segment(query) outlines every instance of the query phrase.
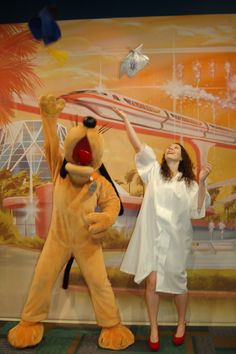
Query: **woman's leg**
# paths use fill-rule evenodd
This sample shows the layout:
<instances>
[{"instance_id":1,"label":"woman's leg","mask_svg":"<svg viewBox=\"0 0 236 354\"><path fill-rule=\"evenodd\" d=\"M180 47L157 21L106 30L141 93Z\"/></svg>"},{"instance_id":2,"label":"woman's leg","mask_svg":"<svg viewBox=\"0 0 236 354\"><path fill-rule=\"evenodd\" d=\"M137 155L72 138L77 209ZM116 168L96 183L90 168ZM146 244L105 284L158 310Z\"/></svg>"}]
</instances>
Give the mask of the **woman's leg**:
<instances>
[{"instance_id":1,"label":"woman's leg","mask_svg":"<svg viewBox=\"0 0 236 354\"><path fill-rule=\"evenodd\" d=\"M150 335L150 340L153 342L157 342L159 338L158 331L157 317L159 308L160 298L159 294L156 291L156 272L151 272L147 278L146 279L146 287L145 294L147 307L151 330Z\"/></svg>"},{"instance_id":2,"label":"woman's leg","mask_svg":"<svg viewBox=\"0 0 236 354\"><path fill-rule=\"evenodd\" d=\"M174 299L177 310L178 318L178 322L176 334L175 333L176 337L182 337L185 331L186 315L188 300L188 292L185 292L187 293L175 295Z\"/></svg>"}]
</instances>

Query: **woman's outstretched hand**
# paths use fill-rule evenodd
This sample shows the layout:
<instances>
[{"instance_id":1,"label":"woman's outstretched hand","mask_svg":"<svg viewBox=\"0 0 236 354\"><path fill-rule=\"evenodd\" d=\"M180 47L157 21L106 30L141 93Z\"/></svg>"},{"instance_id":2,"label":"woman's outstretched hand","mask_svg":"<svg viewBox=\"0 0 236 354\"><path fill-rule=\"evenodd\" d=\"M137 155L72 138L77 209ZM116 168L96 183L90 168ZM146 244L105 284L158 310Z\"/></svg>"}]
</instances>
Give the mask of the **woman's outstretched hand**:
<instances>
[{"instance_id":1,"label":"woman's outstretched hand","mask_svg":"<svg viewBox=\"0 0 236 354\"><path fill-rule=\"evenodd\" d=\"M119 117L123 119L124 122L127 118L127 117L124 112L115 107L112 107L112 109Z\"/></svg>"},{"instance_id":2,"label":"woman's outstretched hand","mask_svg":"<svg viewBox=\"0 0 236 354\"><path fill-rule=\"evenodd\" d=\"M212 171L212 167L210 163L208 163L200 170L199 177L199 181L200 183L204 183L206 180L208 176L211 172Z\"/></svg>"}]
</instances>

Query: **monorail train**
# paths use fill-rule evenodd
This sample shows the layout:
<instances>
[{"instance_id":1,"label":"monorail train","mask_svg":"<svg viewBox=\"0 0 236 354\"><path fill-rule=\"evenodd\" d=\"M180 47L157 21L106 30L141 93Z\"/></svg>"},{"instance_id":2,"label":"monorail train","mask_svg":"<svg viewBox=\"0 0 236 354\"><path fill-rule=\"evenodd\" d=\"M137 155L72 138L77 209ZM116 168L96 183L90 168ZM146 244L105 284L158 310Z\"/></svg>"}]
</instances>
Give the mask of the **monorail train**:
<instances>
[{"instance_id":1,"label":"monorail train","mask_svg":"<svg viewBox=\"0 0 236 354\"><path fill-rule=\"evenodd\" d=\"M112 109L112 107L117 107L127 114L131 123L141 128L162 131L168 133L194 138L200 138L204 140L232 145L236 145L236 130L210 123L205 122L160 108L160 107L149 105L140 101L109 91L91 89L86 90L74 91L61 96L67 103L67 108L71 107L73 112L77 105L86 110L83 114L91 115L91 114L100 119L116 122L121 122L121 118L116 115Z\"/></svg>"}]
</instances>

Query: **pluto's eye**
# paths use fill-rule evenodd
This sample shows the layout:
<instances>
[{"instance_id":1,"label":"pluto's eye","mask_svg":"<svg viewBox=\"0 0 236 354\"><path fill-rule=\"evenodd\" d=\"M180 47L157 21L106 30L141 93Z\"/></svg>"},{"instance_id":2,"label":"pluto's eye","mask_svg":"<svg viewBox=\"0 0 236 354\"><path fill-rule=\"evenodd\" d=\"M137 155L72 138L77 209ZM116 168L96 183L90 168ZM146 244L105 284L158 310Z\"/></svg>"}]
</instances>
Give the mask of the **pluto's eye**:
<instances>
[{"instance_id":1,"label":"pluto's eye","mask_svg":"<svg viewBox=\"0 0 236 354\"><path fill-rule=\"evenodd\" d=\"M84 126L88 128L94 128L96 127L96 123L97 123L95 118L88 116L89 117L85 117L83 121Z\"/></svg>"}]
</instances>

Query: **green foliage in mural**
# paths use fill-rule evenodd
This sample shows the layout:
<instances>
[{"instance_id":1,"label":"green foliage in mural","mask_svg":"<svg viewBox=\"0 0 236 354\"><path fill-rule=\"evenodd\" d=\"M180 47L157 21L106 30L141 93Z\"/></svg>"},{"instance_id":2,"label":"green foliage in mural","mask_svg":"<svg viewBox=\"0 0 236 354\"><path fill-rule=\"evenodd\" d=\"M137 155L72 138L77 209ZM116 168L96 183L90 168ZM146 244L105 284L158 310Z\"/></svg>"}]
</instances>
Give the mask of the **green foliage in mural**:
<instances>
[{"instance_id":1,"label":"green foliage in mural","mask_svg":"<svg viewBox=\"0 0 236 354\"><path fill-rule=\"evenodd\" d=\"M188 271L188 286L190 290L195 290L216 291L231 291L236 292L236 269L192 269Z\"/></svg>"},{"instance_id":2,"label":"green foliage in mural","mask_svg":"<svg viewBox=\"0 0 236 354\"><path fill-rule=\"evenodd\" d=\"M209 292L209 295L214 292L222 291L229 292L236 292L236 270L232 269L195 269L193 270L188 270L188 287L190 291L205 291ZM136 284L133 280L134 276L122 272L116 267L107 267L108 276L110 280L113 287L117 289L131 289L136 290L145 288L145 281L141 282L140 284ZM78 267L73 267L72 272L70 278L70 284L74 286L79 285L86 286L85 282L80 271Z\"/></svg>"},{"instance_id":3,"label":"green foliage in mural","mask_svg":"<svg viewBox=\"0 0 236 354\"><path fill-rule=\"evenodd\" d=\"M16 196L28 196L30 193L30 178L27 171L23 170L14 175L8 170L0 170L0 207L2 210L2 202L4 198ZM44 183L38 175L33 175L32 178L32 192L35 192L36 187Z\"/></svg>"},{"instance_id":4,"label":"green foliage in mural","mask_svg":"<svg viewBox=\"0 0 236 354\"><path fill-rule=\"evenodd\" d=\"M127 248L129 240L125 235L125 233L121 230L120 230L113 228L109 228L106 232L106 233L105 237L101 239L101 242L103 249L123 249Z\"/></svg>"},{"instance_id":5,"label":"green foliage in mural","mask_svg":"<svg viewBox=\"0 0 236 354\"><path fill-rule=\"evenodd\" d=\"M33 237L25 236L20 235L17 227L14 223L12 212L3 208L3 202L4 198L10 197L21 196L29 196L30 194L31 184L32 186L32 193L36 192L35 191L36 187L44 183L38 175L33 175L31 182L27 171L21 171L14 175L8 170L0 170L0 244L9 244L25 248L43 249L42 248L45 241L40 238L37 235Z\"/></svg>"},{"instance_id":6,"label":"green foliage in mural","mask_svg":"<svg viewBox=\"0 0 236 354\"><path fill-rule=\"evenodd\" d=\"M10 213L6 212L4 214L4 212L0 210L0 243L14 243L20 239L20 235L18 230L16 226L13 223L13 217Z\"/></svg>"},{"instance_id":7,"label":"green foliage in mural","mask_svg":"<svg viewBox=\"0 0 236 354\"><path fill-rule=\"evenodd\" d=\"M16 226L13 222L13 217L11 213L7 211L8 212L4 212L0 210L0 245L3 244L8 245L12 245L23 248L28 248L41 250L42 249L45 242L45 240L37 236L32 237L26 236L21 236Z\"/></svg>"},{"instance_id":8,"label":"green foliage in mural","mask_svg":"<svg viewBox=\"0 0 236 354\"><path fill-rule=\"evenodd\" d=\"M226 217L226 221L230 223L235 223L236 217L236 197L235 199L231 198L233 199L229 201L224 204L224 212ZM235 196L236 192L236 185L233 185L231 191L231 195Z\"/></svg>"}]
</instances>

